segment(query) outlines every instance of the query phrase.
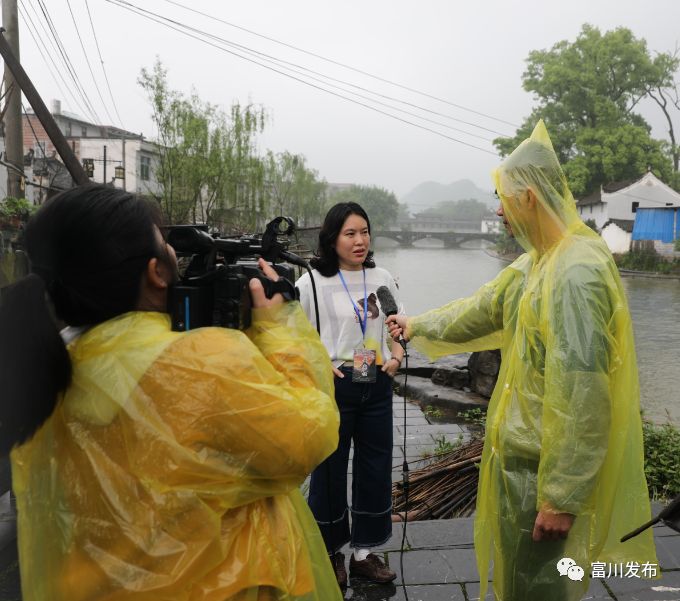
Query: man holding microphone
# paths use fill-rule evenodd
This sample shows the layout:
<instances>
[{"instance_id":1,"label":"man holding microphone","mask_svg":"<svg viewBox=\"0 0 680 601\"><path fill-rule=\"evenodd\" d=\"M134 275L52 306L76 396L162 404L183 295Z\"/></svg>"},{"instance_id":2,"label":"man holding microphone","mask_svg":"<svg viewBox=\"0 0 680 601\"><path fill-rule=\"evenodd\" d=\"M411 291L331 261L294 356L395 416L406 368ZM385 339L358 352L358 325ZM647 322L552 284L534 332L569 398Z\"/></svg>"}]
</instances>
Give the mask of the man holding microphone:
<instances>
[{"instance_id":1,"label":"man holding microphone","mask_svg":"<svg viewBox=\"0 0 680 601\"><path fill-rule=\"evenodd\" d=\"M415 317L392 315L386 322L395 340L400 334L432 359L446 354L500 348L503 355L499 378L488 408L485 444L481 463L475 526L475 544L483 597L489 565L493 559L495 597L500 601L576 601L587 591L591 562L656 563L652 532L624 544L617 542L626 531L649 519L649 500L644 476L638 380L631 320L616 266L603 240L582 222L542 120L531 135L492 173L501 204L497 213L526 252L473 295ZM581 580L562 577L556 563L566 556L583 569L586 576Z\"/></svg>"}]
</instances>

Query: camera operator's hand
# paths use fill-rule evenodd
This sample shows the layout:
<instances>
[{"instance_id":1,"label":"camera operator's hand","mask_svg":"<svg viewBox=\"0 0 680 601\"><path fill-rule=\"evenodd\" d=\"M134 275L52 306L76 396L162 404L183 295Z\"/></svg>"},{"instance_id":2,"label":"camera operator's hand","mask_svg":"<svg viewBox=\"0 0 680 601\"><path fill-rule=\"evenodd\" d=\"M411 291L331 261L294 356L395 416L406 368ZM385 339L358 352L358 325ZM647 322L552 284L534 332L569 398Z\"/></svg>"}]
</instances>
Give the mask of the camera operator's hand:
<instances>
[{"instance_id":1,"label":"camera operator's hand","mask_svg":"<svg viewBox=\"0 0 680 601\"><path fill-rule=\"evenodd\" d=\"M254 308L272 307L284 303L284 298L280 293L276 293L271 299L267 299L262 283L256 278L252 278L249 282L251 296ZM279 277L278 273L261 257L258 261L258 265L261 270L267 277L273 281L277 281Z\"/></svg>"}]
</instances>

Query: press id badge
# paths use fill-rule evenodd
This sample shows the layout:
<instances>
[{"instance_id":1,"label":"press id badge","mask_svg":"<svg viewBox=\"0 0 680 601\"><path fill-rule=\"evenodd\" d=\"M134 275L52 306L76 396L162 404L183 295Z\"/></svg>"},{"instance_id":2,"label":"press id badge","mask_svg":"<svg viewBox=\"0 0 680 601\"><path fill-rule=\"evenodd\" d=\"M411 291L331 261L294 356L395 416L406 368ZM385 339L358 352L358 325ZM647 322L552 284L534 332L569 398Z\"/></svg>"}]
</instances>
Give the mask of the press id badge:
<instances>
[{"instance_id":1,"label":"press id badge","mask_svg":"<svg viewBox=\"0 0 680 601\"><path fill-rule=\"evenodd\" d=\"M376 380L376 351L363 348L354 349L353 362L352 382L357 383L374 383Z\"/></svg>"}]
</instances>

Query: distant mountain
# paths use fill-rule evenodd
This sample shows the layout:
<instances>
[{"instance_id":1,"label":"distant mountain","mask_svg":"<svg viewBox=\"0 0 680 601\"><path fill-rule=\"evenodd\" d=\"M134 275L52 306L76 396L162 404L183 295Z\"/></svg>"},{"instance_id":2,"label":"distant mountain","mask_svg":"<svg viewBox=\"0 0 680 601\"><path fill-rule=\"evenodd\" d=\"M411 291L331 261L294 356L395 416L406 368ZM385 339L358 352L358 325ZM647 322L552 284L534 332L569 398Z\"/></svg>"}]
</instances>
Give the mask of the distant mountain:
<instances>
[{"instance_id":1,"label":"distant mountain","mask_svg":"<svg viewBox=\"0 0 680 601\"><path fill-rule=\"evenodd\" d=\"M496 208L498 203L493 194L493 190L481 190L471 180L463 179L447 185L434 182L423 182L399 199L401 203L407 203L411 214L417 213L436 206L439 202L446 201L468 199L475 199L486 204L491 208Z\"/></svg>"}]
</instances>

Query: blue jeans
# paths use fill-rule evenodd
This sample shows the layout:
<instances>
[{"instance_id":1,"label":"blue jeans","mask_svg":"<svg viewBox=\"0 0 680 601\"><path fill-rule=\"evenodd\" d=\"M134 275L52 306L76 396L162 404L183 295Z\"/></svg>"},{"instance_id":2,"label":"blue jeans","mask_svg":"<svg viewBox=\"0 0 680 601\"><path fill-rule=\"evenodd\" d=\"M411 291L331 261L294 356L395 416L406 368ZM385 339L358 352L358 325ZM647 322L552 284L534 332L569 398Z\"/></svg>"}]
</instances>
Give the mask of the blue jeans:
<instances>
[{"instance_id":1,"label":"blue jeans","mask_svg":"<svg viewBox=\"0 0 680 601\"><path fill-rule=\"evenodd\" d=\"M392 379L378 368L376 383L353 383L351 378L352 368L341 368L345 378L335 378L335 395L340 414L339 445L335 452L314 470L311 476L308 502L317 521L329 553L335 553L349 541L351 547L370 548L386 542L392 535L392 511L391 484L393 434L392 415ZM351 507L347 501L347 472L350 447L353 440L354 446ZM350 530L350 512L352 517Z\"/></svg>"}]
</instances>

